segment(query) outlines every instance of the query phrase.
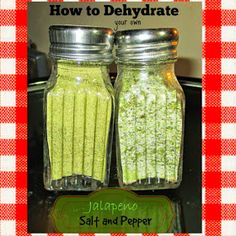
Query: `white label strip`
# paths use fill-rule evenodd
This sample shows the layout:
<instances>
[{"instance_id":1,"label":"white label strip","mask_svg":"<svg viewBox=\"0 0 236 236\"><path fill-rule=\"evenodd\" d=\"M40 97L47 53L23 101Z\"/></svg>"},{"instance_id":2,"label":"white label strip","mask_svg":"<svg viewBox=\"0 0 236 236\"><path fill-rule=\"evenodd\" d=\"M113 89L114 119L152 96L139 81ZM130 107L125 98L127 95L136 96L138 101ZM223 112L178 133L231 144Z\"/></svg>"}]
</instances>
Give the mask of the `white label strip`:
<instances>
[{"instance_id":1,"label":"white label strip","mask_svg":"<svg viewBox=\"0 0 236 236\"><path fill-rule=\"evenodd\" d=\"M203 155L202 158L202 171L205 171L205 155Z\"/></svg>"}]
</instances>

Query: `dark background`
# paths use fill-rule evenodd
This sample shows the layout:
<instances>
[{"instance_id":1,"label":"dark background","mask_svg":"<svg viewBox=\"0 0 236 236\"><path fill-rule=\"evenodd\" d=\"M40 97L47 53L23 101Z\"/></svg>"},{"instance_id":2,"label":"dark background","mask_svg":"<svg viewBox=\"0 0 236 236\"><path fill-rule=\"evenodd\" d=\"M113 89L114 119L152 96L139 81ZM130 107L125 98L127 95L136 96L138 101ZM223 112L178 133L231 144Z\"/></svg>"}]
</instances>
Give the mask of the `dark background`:
<instances>
[{"instance_id":1,"label":"dark background","mask_svg":"<svg viewBox=\"0 0 236 236\"><path fill-rule=\"evenodd\" d=\"M201 201L202 197L201 192L202 187L201 180L201 120L202 116L201 109L201 80L192 78L180 77L178 79L184 90L186 98L186 108L185 131L184 143L183 174L183 179L180 187L176 189L148 191L136 191L137 194L144 195L166 195L174 202L179 205L181 210L178 216L181 224L181 228L182 233L201 233L202 229L201 222L202 224L202 205ZM28 232L35 233L54 232L49 217L49 212L56 198L60 195L86 195L90 192L50 192L44 189L43 182L43 95L43 91L45 84L43 81L39 83L30 83L28 89ZM112 158L112 162L110 182L110 186L118 186L115 164L115 145L114 145ZM113 82L116 75L114 73L111 76Z\"/></svg>"}]
</instances>

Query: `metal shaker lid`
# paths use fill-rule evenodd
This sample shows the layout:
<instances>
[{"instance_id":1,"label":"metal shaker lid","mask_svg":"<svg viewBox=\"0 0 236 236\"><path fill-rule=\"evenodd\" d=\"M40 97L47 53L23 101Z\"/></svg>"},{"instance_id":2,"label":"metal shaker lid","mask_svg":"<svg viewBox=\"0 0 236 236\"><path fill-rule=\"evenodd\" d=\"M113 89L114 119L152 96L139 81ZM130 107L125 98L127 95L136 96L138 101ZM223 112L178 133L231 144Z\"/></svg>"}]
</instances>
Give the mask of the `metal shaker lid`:
<instances>
[{"instance_id":1,"label":"metal shaker lid","mask_svg":"<svg viewBox=\"0 0 236 236\"><path fill-rule=\"evenodd\" d=\"M70 25L53 25L49 27L50 47L50 56L57 59L69 59L84 62L98 62L109 63L113 60L112 53L113 43L114 39L114 35L112 29L106 28L91 27Z\"/></svg>"},{"instance_id":2,"label":"metal shaker lid","mask_svg":"<svg viewBox=\"0 0 236 236\"><path fill-rule=\"evenodd\" d=\"M154 62L170 60L177 60L177 50L176 50L178 42L179 35L177 29L173 28L159 28L157 29L132 30L121 31L117 32L115 40L117 61L119 63L139 63Z\"/></svg>"}]
</instances>

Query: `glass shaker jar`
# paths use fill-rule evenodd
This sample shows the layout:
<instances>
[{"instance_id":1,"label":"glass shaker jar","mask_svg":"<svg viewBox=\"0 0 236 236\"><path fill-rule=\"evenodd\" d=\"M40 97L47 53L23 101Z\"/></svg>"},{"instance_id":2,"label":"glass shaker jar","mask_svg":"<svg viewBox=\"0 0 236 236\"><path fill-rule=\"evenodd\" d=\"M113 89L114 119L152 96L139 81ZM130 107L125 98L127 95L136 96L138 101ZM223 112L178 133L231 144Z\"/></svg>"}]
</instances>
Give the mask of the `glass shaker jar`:
<instances>
[{"instance_id":1,"label":"glass shaker jar","mask_svg":"<svg viewBox=\"0 0 236 236\"><path fill-rule=\"evenodd\" d=\"M112 61L112 51L114 36L111 29L101 28L90 28L88 27L55 25L49 28L50 44L50 56L53 63L51 76L45 90L44 106L45 118L44 147L44 184L46 189L51 190L93 190L108 185L112 136L114 100L113 90L108 73L108 66Z\"/></svg>"},{"instance_id":2,"label":"glass shaker jar","mask_svg":"<svg viewBox=\"0 0 236 236\"><path fill-rule=\"evenodd\" d=\"M117 33L116 40L116 50L118 69L118 74L115 86L116 96L116 117L115 121L116 129L116 142L118 174L118 178L120 186L130 189L139 190L177 188L181 182L182 174L183 138L184 123L185 97L182 89L176 78L174 70L174 63L177 58L177 53L176 49L178 41L178 33L176 29L168 28L161 29L121 31Z\"/></svg>"}]
</instances>

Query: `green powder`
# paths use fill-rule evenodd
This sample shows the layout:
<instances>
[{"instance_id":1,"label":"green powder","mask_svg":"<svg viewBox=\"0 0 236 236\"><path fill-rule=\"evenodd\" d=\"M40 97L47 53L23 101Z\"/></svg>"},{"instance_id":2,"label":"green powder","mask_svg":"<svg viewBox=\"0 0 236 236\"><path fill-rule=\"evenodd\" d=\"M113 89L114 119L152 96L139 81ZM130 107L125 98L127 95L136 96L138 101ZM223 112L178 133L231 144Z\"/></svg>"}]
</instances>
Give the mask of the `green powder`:
<instances>
[{"instance_id":1,"label":"green powder","mask_svg":"<svg viewBox=\"0 0 236 236\"><path fill-rule=\"evenodd\" d=\"M87 176L99 181L104 182L106 175L107 155L108 137L111 119L112 109L112 94L107 90L104 79L102 70L100 66L95 66L77 65L73 63L65 62L58 62L57 81L56 85L51 89L47 95L47 136L51 169L51 180L57 180L69 176L76 175Z\"/></svg>"},{"instance_id":2,"label":"green powder","mask_svg":"<svg viewBox=\"0 0 236 236\"><path fill-rule=\"evenodd\" d=\"M149 71L146 72L129 68L123 68L123 72L115 85L119 101L118 112L118 127L120 155L121 171L124 184L131 184L140 180L156 178L159 182L160 179L175 183L178 179L180 165L182 138L182 125L183 121L182 102L179 96L182 96L182 91L178 90L172 81L164 80L163 76Z\"/></svg>"}]
</instances>

